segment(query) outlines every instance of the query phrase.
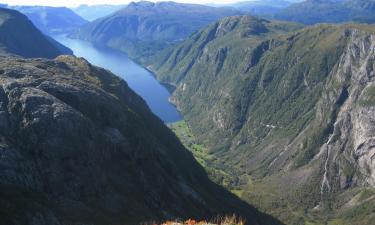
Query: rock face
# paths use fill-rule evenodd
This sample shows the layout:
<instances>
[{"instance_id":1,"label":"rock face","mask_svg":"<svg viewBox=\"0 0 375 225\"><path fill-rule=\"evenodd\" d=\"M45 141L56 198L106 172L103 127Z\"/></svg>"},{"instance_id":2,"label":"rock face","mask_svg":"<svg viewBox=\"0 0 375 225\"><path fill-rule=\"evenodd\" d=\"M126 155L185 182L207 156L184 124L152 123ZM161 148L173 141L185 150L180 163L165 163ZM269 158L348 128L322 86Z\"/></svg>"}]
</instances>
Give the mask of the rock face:
<instances>
[{"instance_id":1,"label":"rock face","mask_svg":"<svg viewBox=\"0 0 375 225\"><path fill-rule=\"evenodd\" d=\"M337 219L343 224L370 224L374 217L374 143L375 139L374 88L375 27L364 25L319 25L291 32L296 26L247 17L228 17L193 35L189 39L151 59L145 65L156 73L160 80L177 86L173 98L200 142L210 149L208 159L215 159L211 163L217 168L222 169L236 177L228 188L243 190L241 197L275 215L287 223L315 222L319 224L330 219L320 218L317 214Z\"/></svg>"},{"instance_id":2,"label":"rock face","mask_svg":"<svg viewBox=\"0 0 375 225\"><path fill-rule=\"evenodd\" d=\"M168 128L150 111L145 102L128 87L126 83L106 70L92 66L83 59L67 56L60 56L55 60L0 57L0 206L1 224L14 225L28 224L37 225L89 224L104 225L139 224L140 222L189 217L200 218L235 212L247 218L251 224L278 224L280 223L245 204L223 189L209 181L204 171Z\"/></svg>"},{"instance_id":3,"label":"rock face","mask_svg":"<svg viewBox=\"0 0 375 225\"><path fill-rule=\"evenodd\" d=\"M105 45L125 52L133 58L138 58L144 56L151 55L157 50L159 50L171 44L182 40L201 28L225 16L240 15L244 13L231 8L218 8L193 4L184 4L172 2L161 2L155 3L143 1L136 3L132 2L125 8L111 15L88 24L72 34L71 37L77 38Z\"/></svg>"},{"instance_id":4,"label":"rock face","mask_svg":"<svg viewBox=\"0 0 375 225\"><path fill-rule=\"evenodd\" d=\"M51 38L44 35L27 19L27 17L17 11L3 8L0 8L0 55L9 54L18 55L24 57L33 57L54 58L59 55L64 54L72 54L71 50L60 44Z\"/></svg>"},{"instance_id":5,"label":"rock face","mask_svg":"<svg viewBox=\"0 0 375 225\"><path fill-rule=\"evenodd\" d=\"M72 31L87 23L87 21L72 11L72 10L65 7L59 7L37 6L15 6L11 8L21 12L27 16L32 22L35 26L45 34L49 35L63 33L67 33Z\"/></svg>"}]
</instances>

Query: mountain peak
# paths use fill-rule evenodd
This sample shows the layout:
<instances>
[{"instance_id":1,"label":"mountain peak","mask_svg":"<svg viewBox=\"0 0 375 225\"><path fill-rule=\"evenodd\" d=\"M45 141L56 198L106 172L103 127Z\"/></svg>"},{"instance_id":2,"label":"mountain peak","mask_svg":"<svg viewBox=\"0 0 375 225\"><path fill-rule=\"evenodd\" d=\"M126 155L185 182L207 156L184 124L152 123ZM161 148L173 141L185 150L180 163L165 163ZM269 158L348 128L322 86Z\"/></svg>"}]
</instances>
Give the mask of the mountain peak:
<instances>
[{"instance_id":1,"label":"mountain peak","mask_svg":"<svg viewBox=\"0 0 375 225\"><path fill-rule=\"evenodd\" d=\"M132 2L128 4L127 8L134 8L136 9L139 8L137 9L141 8L143 9L153 7L156 5L155 3L147 1L141 1L137 2Z\"/></svg>"}]
</instances>

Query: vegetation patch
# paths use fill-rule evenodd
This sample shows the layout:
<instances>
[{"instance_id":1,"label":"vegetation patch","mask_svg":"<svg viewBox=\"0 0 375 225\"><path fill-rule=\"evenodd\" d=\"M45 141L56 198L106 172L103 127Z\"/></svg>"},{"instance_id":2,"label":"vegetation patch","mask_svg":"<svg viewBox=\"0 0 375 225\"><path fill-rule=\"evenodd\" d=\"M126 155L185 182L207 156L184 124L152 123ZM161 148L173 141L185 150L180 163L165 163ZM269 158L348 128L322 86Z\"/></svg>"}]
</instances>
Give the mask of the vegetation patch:
<instances>
[{"instance_id":1,"label":"vegetation patch","mask_svg":"<svg viewBox=\"0 0 375 225\"><path fill-rule=\"evenodd\" d=\"M366 88L364 93L362 97L359 102L360 106L374 106L375 104L375 85L373 85L371 86Z\"/></svg>"},{"instance_id":2,"label":"vegetation patch","mask_svg":"<svg viewBox=\"0 0 375 225\"><path fill-rule=\"evenodd\" d=\"M232 179L234 179L230 175L223 170L219 168L215 168L212 161L214 158L210 153L209 155L208 149L203 144L199 143L186 122L186 121L182 120L168 125L180 140L185 147L192 153L195 158L207 172L211 180L218 184L222 185L225 187L229 187L231 183L233 183Z\"/></svg>"},{"instance_id":3,"label":"vegetation patch","mask_svg":"<svg viewBox=\"0 0 375 225\"><path fill-rule=\"evenodd\" d=\"M233 216L225 216L223 217L219 216L211 221L204 221L206 220L198 221L193 219L189 219L185 221L167 221L159 225L245 225L246 223L246 221L244 219L240 218L235 215L231 215ZM155 223L150 223L153 225L158 225Z\"/></svg>"}]
</instances>

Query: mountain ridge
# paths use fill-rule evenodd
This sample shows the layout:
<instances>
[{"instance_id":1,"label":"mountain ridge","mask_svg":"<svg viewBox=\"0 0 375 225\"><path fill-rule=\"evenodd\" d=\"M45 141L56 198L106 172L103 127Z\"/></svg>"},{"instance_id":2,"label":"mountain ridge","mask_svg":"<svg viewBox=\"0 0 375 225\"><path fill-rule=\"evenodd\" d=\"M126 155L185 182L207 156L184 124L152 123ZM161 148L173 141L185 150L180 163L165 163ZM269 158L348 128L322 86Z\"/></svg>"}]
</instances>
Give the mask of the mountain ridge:
<instances>
[{"instance_id":1,"label":"mountain ridge","mask_svg":"<svg viewBox=\"0 0 375 225\"><path fill-rule=\"evenodd\" d=\"M315 0L307 0L302 2L294 4L274 14L271 18L286 20L291 21L299 22L307 24L324 23L324 22L333 23L349 22L350 21L368 23L374 23L375 21L374 15L375 5L375 1L371 0L331 0L327 1Z\"/></svg>"},{"instance_id":2,"label":"mountain ridge","mask_svg":"<svg viewBox=\"0 0 375 225\"><path fill-rule=\"evenodd\" d=\"M267 17L272 15L293 4L293 2L284 0L263 0L259 1L247 1L239 2L234 4L230 4L230 6L236 8L240 10L250 12L252 16L253 15L258 16Z\"/></svg>"},{"instance_id":3,"label":"mountain ridge","mask_svg":"<svg viewBox=\"0 0 375 225\"><path fill-rule=\"evenodd\" d=\"M0 8L0 38L1 54L12 54L19 55L25 57L36 57L53 58L59 55L66 54L72 54L72 51L66 47L60 44L51 38L44 35L31 23L26 16L14 10L2 8ZM14 29L15 26L18 29Z\"/></svg>"}]
</instances>

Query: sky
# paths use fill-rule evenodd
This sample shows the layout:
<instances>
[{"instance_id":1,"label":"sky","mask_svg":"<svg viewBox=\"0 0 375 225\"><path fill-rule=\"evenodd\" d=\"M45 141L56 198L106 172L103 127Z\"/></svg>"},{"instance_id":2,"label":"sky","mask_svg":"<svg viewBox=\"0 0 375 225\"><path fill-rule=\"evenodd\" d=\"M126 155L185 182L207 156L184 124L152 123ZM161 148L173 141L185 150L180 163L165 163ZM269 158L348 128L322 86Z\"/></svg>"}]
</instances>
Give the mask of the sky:
<instances>
[{"instance_id":1,"label":"sky","mask_svg":"<svg viewBox=\"0 0 375 225\"><path fill-rule=\"evenodd\" d=\"M132 1L133 0L0 0L0 3L5 3L11 5L38 5L59 6L77 6L81 4L87 4L91 5L96 4L126 4ZM207 3L213 3L222 4L234 2L245 1L247 0L173 0L177 2L190 3L198 3L202 4ZM149 0L155 2L157 2L154 0Z\"/></svg>"}]
</instances>

